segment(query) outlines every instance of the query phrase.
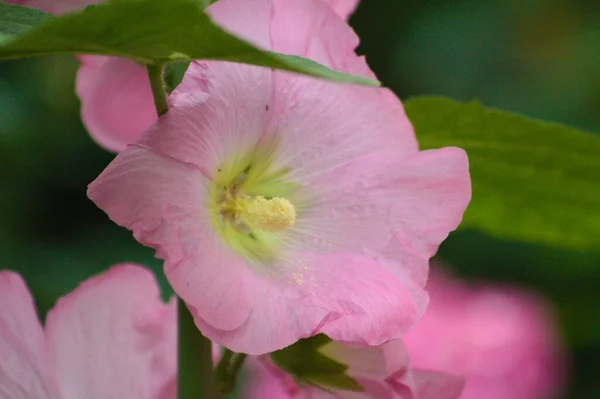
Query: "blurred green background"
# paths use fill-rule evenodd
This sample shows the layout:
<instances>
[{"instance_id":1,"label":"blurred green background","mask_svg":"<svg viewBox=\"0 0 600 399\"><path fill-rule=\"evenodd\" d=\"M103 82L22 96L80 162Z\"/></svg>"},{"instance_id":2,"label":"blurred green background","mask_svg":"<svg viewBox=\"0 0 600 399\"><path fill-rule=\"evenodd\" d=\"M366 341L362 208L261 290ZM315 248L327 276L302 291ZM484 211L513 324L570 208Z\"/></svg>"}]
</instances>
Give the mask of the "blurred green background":
<instances>
[{"instance_id":1,"label":"blurred green background","mask_svg":"<svg viewBox=\"0 0 600 399\"><path fill-rule=\"evenodd\" d=\"M351 22L361 38L360 52L366 54L370 64L382 81L402 98L423 94L440 94L461 100L480 99L484 104L551 121L561 122L596 133L600 132L600 10L598 0L478 0L470 1L364 0ZM77 64L70 56L0 63L0 267L16 270L23 274L35 295L42 314L53 304L57 297L71 290L82 280L115 263L128 261L146 264L159 271L159 264L151 251L137 244L128 232L112 224L86 197L86 187L110 161L113 155L97 147L87 135L79 119L79 105L73 89ZM582 253L502 241L471 231L461 231L452 234L439 250L439 257L450 263L458 274L471 278L510 282L535 289L546 295L555 307L572 363L570 383L566 399L598 399L600 395L600 252Z\"/></svg>"}]
</instances>

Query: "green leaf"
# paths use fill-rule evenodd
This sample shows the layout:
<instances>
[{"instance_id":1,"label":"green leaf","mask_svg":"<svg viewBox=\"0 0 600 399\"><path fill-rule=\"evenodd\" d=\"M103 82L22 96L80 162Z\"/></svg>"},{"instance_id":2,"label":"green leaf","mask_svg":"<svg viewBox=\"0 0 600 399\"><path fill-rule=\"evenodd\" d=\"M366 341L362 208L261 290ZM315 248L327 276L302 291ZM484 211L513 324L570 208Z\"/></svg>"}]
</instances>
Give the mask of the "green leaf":
<instances>
[{"instance_id":1,"label":"green leaf","mask_svg":"<svg viewBox=\"0 0 600 399\"><path fill-rule=\"evenodd\" d=\"M231 61L279 69L337 81L370 85L379 85L375 80L334 71L315 62L300 57L259 50L252 45L226 32L212 22L202 10L202 3L193 0L112 0L80 11L53 18L48 18L31 29L25 30L23 21L19 23L15 18L5 21L6 29L1 31L4 39L0 39L0 59L6 59L55 54L87 54L110 55L130 58L144 64L163 62L186 61L197 59ZM22 7L2 3L0 20L5 20L5 12L22 14Z\"/></svg>"},{"instance_id":2,"label":"green leaf","mask_svg":"<svg viewBox=\"0 0 600 399\"><path fill-rule=\"evenodd\" d=\"M324 355L318 350L332 340L324 335L317 335L317 336L301 340L288 347L270 354L272 359L275 364L301 382L316 386L325 390L335 389L355 391L359 392L363 390L362 386L355 380L346 374L348 366L338 362Z\"/></svg>"},{"instance_id":3,"label":"green leaf","mask_svg":"<svg viewBox=\"0 0 600 399\"><path fill-rule=\"evenodd\" d=\"M462 226L477 229L502 238L576 249L591 249L600 247L600 139L596 136L557 124L538 121L498 110L485 108L477 102L461 103L440 97L422 97L409 100L405 103L407 115L414 125L422 149L456 146L462 148L468 153L473 187L473 198L464 216Z\"/></svg>"},{"instance_id":4,"label":"green leaf","mask_svg":"<svg viewBox=\"0 0 600 399\"><path fill-rule=\"evenodd\" d=\"M11 38L13 36L18 35L47 20L53 16L36 9L18 6L11 4L0 2L0 43L4 40Z\"/></svg>"}]
</instances>

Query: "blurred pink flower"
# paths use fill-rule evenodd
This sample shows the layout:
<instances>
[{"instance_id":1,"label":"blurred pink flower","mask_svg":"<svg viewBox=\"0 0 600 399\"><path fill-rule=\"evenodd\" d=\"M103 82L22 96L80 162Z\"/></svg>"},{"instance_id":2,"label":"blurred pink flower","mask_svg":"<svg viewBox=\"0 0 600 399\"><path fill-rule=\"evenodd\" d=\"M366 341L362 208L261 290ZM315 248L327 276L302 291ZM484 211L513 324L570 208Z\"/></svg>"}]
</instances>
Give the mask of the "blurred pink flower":
<instances>
[{"instance_id":1,"label":"blurred pink flower","mask_svg":"<svg viewBox=\"0 0 600 399\"><path fill-rule=\"evenodd\" d=\"M364 390L360 392L347 391L332 389L328 392L311 385L294 382L293 378L265 359L261 362L251 363L249 382L244 397L248 399L358 399L379 398L394 399L455 399L459 397L464 384L464 379L457 376L430 371L412 369L404 346L401 340L393 340L379 347L360 348L347 346L336 342L331 342L319 350L332 359L348 366L347 374L360 384Z\"/></svg>"},{"instance_id":2,"label":"blurred pink flower","mask_svg":"<svg viewBox=\"0 0 600 399\"><path fill-rule=\"evenodd\" d=\"M127 147L90 186L87 195L117 223L132 230L138 241L157 250L157 256L164 260L165 274L179 296L188 304L203 335L237 352L261 354L285 347L300 338L323 332L339 341L378 345L401 335L416 322L428 300L421 286L427 275L428 260L448 233L457 226L471 195L466 153L456 148L419 152L412 128L398 99L387 89L338 84L268 69L223 62L193 62L183 82L170 98L174 107L135 144ZM336 69L372 76L363 58L353 53L358 40L348 25L321 2L314 0L221 0L211 6L211 14L231 31L273 50L309 57ZM386 250L393 243L394 251Z\"/></svg>"},{"instance_id":3,"label":"blurred pink flower","mask_svg":"<svg viewBox=\"0 0 600 399\"><path fill-rule=\"evenodd\" d=\"M122 398L149 399L173 399L174 382L176 371L176 320L175 303L165 304L160 300L157 283L149 271L133 265L120 265L83 283L74 291L59 300L47 316L45 328L40 325L30 293L19 275L6 271L0 272L0 397L7 399L35 398L40 399L81 398L91 399Z\"/></svg>"},{"instance_id":4,"label":"blurred pink flower","mask_svg":"<svg viewBox=\"0 0 600 399\"><path fill-rule=\"evenodd\" d=\"M564 379L561 375L561 353L557 337L557 328L546 304L532 293L515 288L481 284L466 284L436 270L427 285L430 296L430 303L423 317L405 337L405 343L414 367L435 369L466 376L466 387L461 399L542 399L558 397Z\"/></svg>"},{"instance_id":5,"label":"blurred pink flower","mask_svg":"<svg viewBox=\"0 0 600 399\"><path fill-rule=\"evenodd\" d=\"M81 102L81 118L92 139L100 146L112 152L122 151L128 144L132 143L157 120L153 99L145 67L129 59L104 56L82 55L77 57L81 63L76 80L76 90ZM9 0L9 2L21 4L55 14L62 14L66 12L81 9L87 5L102 2L97 0ZM359 0L322 0L345 18L353 11ZM244 15L242 8L250 7L246 4L241 4L240 9L229 12ZM247 21L232 19L230 23L244 25ZM217 15L216 22L220 22Z\"/></svg>"}]
</instances>

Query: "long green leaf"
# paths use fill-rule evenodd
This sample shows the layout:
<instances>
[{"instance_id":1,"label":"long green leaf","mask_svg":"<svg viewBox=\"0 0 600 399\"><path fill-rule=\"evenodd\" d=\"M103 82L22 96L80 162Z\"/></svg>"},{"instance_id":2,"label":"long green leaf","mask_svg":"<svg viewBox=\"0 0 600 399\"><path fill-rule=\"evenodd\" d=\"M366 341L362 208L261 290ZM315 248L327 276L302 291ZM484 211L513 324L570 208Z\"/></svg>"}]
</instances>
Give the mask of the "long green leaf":
<instances>
[{"instance_id":1,"label":"long green leaf","mask_svg":"<svg viewBox=\"0 0 600 399\"><path fill-rule=\"evenodd\" d=\"M379 83L368 78L334 71L308 59L261 50L246 42L228 33L213 23L203 11L200 2L189 0L111 0L105 3L89 7L84 10L53 18L47 17L30 29L24 29L27 12L33 17L28 22L39 22L39 12L12 4L0 3L0 59L5 59L56 54L87 54L110 55L130 58L145 64L174 61L187 61L195 59L231 61L269 67L337 81L373 85Z\"/></svg>"},{"instance_id":2,"label":"long green leaf","mask_svg":"<svg viewBox=\"0 0 600 399\"><path fill-rule=\"evenodd\" d=\"M406 111L416 130L417 137L423 149L457 146L465 149L469 156L473 188L473 199L464 216L462 226L481 230L502 238L580 249L600 248L600 139L596 136L557 124L541 122L498 110L485 108L477 102L461 103L448 99L432 97L420 97L405 102Z\"/></svg>"}]
</instances>

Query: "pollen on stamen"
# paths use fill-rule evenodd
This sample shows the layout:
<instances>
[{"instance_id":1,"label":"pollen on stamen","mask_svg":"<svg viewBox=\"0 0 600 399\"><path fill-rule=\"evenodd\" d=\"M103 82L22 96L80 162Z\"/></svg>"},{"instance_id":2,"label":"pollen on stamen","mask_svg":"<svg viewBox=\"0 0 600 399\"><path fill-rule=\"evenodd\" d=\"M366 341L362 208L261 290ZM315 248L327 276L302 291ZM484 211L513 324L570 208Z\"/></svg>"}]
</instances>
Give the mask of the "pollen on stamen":
<instances>
[{"instance_id":1,"label":"pollen on stamen","mask_svg":"<svg viewBox=\"0 0 600 399\"><path fill-rule=\"evenodd\" d=\"M246 224L250 227L269 232L278 232L294 226L296 219L296 211L294 206L288 199L277 197L268 200L260 195L255 197L244 197L236 199L235 210L235 217L237 222Z\"/></svg>"}]
</instances>

